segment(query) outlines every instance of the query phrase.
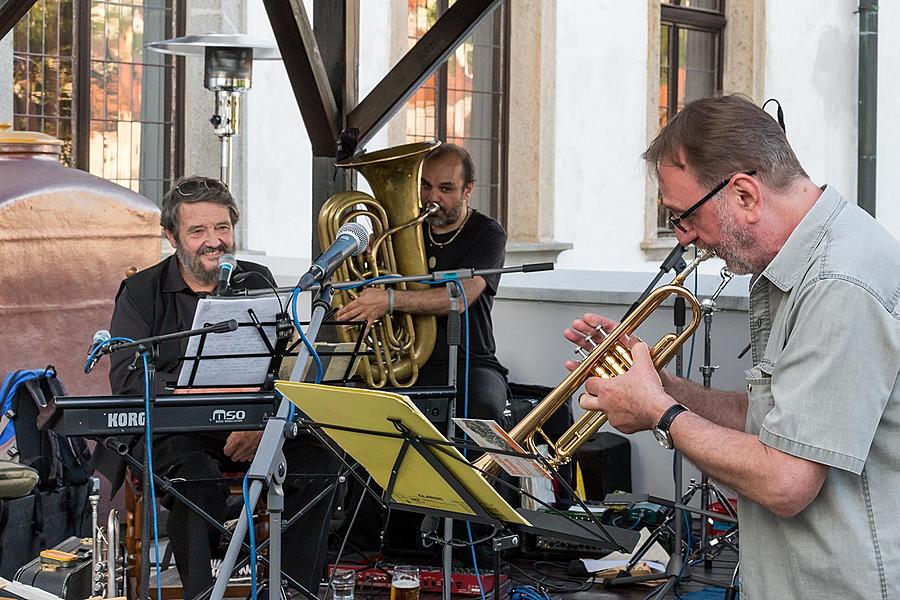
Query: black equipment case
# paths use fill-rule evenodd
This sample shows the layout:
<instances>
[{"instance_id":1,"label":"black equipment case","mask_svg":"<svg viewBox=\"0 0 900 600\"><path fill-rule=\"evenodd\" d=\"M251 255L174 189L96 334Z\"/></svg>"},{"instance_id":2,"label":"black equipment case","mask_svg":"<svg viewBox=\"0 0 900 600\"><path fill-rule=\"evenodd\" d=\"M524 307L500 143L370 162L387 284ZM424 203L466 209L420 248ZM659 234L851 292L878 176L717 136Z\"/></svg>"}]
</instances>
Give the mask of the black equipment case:
<instances>
[{"instance_id":1,"label":"black equipment case","mask_svg":"<svg viewBox=\"0 0 900 600\"><path fill-rule=\"evenodd\" d=\"M43 551L39 557L27 563L18 570L14 579L19 582L47 591L65 600L83 600L91 596L91 564L91 540L75 537L69 537L58 545L51 551ZM74 560L59 557L53 550L74 555Z\"/></svg>"}]
</instances>

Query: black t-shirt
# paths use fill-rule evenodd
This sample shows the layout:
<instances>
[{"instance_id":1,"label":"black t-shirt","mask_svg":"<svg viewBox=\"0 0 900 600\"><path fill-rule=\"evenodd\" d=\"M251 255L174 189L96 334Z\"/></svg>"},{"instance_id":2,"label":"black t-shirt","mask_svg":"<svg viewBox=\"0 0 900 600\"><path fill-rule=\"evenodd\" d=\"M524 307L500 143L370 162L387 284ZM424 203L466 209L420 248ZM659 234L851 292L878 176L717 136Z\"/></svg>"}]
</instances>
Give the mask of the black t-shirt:
<instances>
[{"instance_id":1,"label":"black t-shirt","mask_svg":"<svg viewBox=\"0 0 900 600\"><path fill-rule=\"evenodd\" d=\"M472 213L461 231L457 230L444 234L429 233L426 224L425 235L425 249L430 272L467 268L479 269L498 268L504 265L507 236L501 225L495 220L472 209ZM495 357L496 347L492 328L491 311L494 297L499 286L500 274L485 276L486 288L468 310L468 315L471 343L469 347L470 365L492 367L505 375L507 371ZM424 368L430 370L437 368L445 371L448 363L447 318L440 315L437 319L437 331L435 348ZM462 341L458 353L460 368L464 364L466 343L464 322L461 318Z\"/></svg>"},{"instance_id":2,"label":"black t-shirt","mask_svg":"<svg viewBox=\"0 0 900 600\"><path fill-rule=\"evenodd\" d=\"M200 298L208 295L195 293L184 281L175 257L171 256L156 265L138 273L123 281L117 296L110 327L111 336L136 339L188 330L192 327L194 315ZM144 395L143 369L129 370L134 356L126 351L111 354L110 382L113 394L125 394ZM179 358L184 355L187 345L187 338L161 343L157 363L157 391L162 392L166 386L174 385L179 375L181 363ZM245 261L239 261L235 274L245 271L256 272L263 276L248 276L241 287L256 289L268 287L270 282L274 282L270 271L265 266Z\"/></svg>"}]
</instances>

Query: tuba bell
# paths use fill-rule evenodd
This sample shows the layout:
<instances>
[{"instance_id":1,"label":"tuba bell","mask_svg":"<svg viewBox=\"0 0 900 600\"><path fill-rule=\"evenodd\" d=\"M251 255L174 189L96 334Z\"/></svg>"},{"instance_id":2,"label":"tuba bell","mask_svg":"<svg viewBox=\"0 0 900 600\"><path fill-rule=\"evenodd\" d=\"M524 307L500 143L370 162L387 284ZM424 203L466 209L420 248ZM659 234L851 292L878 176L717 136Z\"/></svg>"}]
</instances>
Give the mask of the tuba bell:
<instances>
[{"instance_id":1,"label":"tuba bell","mask_svg":"<svg viewBox=\"0 0 900 600\"><path fill-rule=\"evenodd\" d=\"M349 221L368 222L373 232L366 252L345 261L333 275L332 281L336 283L394 275L423 275L428 273L422 231L418 225L438 208L435 204L422 209L420 198L420 183L422 164L426 155L441 143L433 141L404 145L366 154L335 164L339 167L356 169L364 176L372 189L374 196L358 191L339 192L327 200L320 213L317 224L322 247L326 247L334 241L341 226ZM436 321L433 315L385 314L368 329L366 343L374 352L373 356L361 357L359 369L371 387L409 387L415 383L419 369L431 355L436 339ZM334 303L336 308L347 304L358 296L357 290L342 290L335 292ZM359 327L340 327L337 332L343 342L355 342ZM394 289L426 289L424 284L398 283Z\"/></svg>"},{"instance_id":2,"label":"tuba bell","mask_svg":"<svg viewBox=\"0 0 900 600\"><path fill-rule=\"evenodd\" d=\"M655 367L659 369L669 362L684 342L690 338L702 320L701 307L697 299L683 284L688 275L703 261L715 255L712 251L700 250L696 258L668 284L655 289L611 332L585 356L581 364L524 417L508 434L531 454L538 454L538 446L545 443L549 449L548 461L554 468L568 463L580 446L588 440L607 420L607 415L600 411L587 411L554 442L542 429L546 423L590 377L610 378L625 373L633 363L630 351L618 341L624 336L632 334L670 296L681 296L691 308L692 319L680 334L671 332L664 335L650 351ZM477 468L494 476L499 470L497 462L486 453L472 464Z\"/></svg>"}]
</instances>

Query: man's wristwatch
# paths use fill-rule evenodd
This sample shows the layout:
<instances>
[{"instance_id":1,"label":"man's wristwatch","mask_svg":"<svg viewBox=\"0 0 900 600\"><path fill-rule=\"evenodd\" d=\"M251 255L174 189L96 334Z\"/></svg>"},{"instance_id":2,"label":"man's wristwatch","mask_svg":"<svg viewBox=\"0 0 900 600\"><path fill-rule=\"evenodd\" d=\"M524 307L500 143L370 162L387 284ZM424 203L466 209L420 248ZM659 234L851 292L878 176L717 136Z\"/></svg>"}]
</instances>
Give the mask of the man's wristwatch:
<instances>
[{"instance_id":1,"label":"man's wristwatch","mask_svg":"<svg viewBox=\"0 0 900 600\"><path fill-rule=\"evenodd\" d=\"M674 443L669 430L674 419L681 413L690 410L681 404L675 404L664 412L656 426L653 432L658 442L666 449L674 449Z\"/></svg>"}]
</instances>

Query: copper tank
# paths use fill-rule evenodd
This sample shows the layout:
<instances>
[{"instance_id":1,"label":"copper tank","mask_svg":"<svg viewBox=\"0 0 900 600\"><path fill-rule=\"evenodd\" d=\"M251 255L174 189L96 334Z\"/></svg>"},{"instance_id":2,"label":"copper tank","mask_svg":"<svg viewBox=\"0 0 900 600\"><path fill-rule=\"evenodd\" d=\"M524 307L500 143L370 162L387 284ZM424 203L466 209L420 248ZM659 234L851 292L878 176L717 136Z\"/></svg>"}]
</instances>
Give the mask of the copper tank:
<instances>
[{"instance_id":1,"label":"copper tank","mask_svg":"<svg viewBox=\"0 0 900 600\"><path fill-rule=\"evenodd\" d=\"M141 195L80 170L64 167L59 160L62 142L40 133L10 131L8 124L0 123L0 377L15 369L55 366L70 395L109 394L108 359L104 358L89 376L83 374L86 353L96 330L109 328L115 293L129 268L144 269L160 260L159 210L154 203Z\"/></svg>"}]
</instances>

